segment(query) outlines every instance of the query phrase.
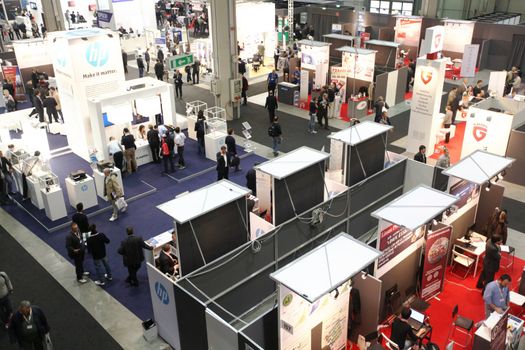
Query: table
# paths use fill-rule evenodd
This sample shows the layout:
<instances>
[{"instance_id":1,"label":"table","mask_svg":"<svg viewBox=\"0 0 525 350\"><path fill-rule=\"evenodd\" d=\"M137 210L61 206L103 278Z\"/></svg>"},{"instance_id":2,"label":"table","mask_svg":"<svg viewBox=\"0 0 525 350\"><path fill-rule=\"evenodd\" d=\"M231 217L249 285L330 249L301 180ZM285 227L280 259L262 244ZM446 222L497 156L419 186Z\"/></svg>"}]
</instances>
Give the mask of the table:
<instances>
[{"instance_id":1,"label":"table","mask_svg":"<svg viewBox=\"0 0 525 350\"><path fill-rule=\"evenodd\" d=\"M147 141L139 139L138 138L135 142L137 148L135 152L135 157L137 164L137 166L140 166L149 163L153 161L151 150Z\"/></svg>"},{"instance_id":2,"label":"table","mask_svg":"<svg viewBox=\"0 0 525 350\"><path fill-rule=\"evenodd\" d=\"M78 203L82 202L85 209L98 205L98 202L95 187L94 179L90 176L86 174L86 178L80 181L74 181L68 177L65 179L68 196L69 201L71 206L76 207Z\"/></svg>"},{"instance_id":3,"label":"table","mask_svg":"<svg viewBox=\"0 0 525 350\"><path fill-rule=\"evenodd\" d=\"M40 189L44 204L45 211L46 215L50 220L54 221L62 218L67 216L67 213L62 189L58 186L54 186L47 192L45 188Z\"/></svg>"},{"instance_id":4,"label":"table","mask_svg":"<svg viewBox=\"0 0 525 350\"><path fill-rule=\"evenodd\" d=\"M290 105L294 105L294 97L297 92L298 95L299 91L299 85L286 82L282 82L278 84L278 96L279 102Z\"/></svg>"},{"instance_id":5,"label":"table","mask_svg":"<svg viewBox=\"0 0 525 350\"><path fill-rule=\"evenodd\" d=\"M470 241L466 240L463 236L455 241L461 244L455 244L454 247L462 250L468 254L466 255L474 255L476 260L474 270L473 276L476 276L477 272L477 269L480 257L485 254L486 244L486 237L476 232L471 231Z\"/></svg>"},{"instance_id":6,"label":"table","mask_svg":"<svg viewBox=\"0 0 525 350\"><path fill-rule=\"evenodd\" d=\"M98 171L98 169L94 169L93 172L93 176L95 183L96 192L98 196L99 197L105 201L107 201L106 195L105 197L104 195L105 177L103 172ZM119 168L113 167L112 172L117 174L117 181L119 184L122 190L123 196L124 194L124 189L121 172Z\"/></svg>"}]
</instances>

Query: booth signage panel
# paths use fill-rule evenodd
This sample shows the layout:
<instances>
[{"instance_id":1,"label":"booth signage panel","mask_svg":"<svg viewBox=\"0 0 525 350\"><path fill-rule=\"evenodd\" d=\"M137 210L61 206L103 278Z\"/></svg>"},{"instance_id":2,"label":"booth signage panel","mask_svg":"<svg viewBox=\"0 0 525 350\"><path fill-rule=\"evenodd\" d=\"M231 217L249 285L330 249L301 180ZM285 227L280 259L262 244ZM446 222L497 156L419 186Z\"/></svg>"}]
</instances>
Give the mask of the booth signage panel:
<instances>
[{"instance_id":1,"label":"booth signage panel","mask_svg":"<svg viewBox=\"0 0 525 350\"><path fill-rule=\"evenodd\" d=\"M275 228L274 226L263 218L259 217L256 213L250 212L249 217L250 215L250 238L251 240L255 240L262 236L266 235L269 232Z\"/></svg>"},{"instance_id":2,"label":"booth signage panel","mask_svg":"<svg viewBox=\"0 0 525 350\"><path fill-rule=\"evenodd\" d=\"M169 60L168 67L169 65L170 70L174 70L193 64L194 60L193 54L184 54L182 55L178 55L170 57Z\"/></svg>"},{"instance_id":3,"label":"booth signage panel","mask_svg":"<svg viewBox=\"0 0 525 350\"><path fill-rule=\"evenodd\" d=\"M343 52L342 57L342 67L347 69L347 77L365 81L373 82L374 74L375 57L375 53L357 55L351 52Z\"/></svg>"},{"instance_id":4,"label":"booth signage panel","mask_svg":"<svg viewBox=\"0 0 525 350\"><path fill-rule=\"evenodd\" d=\"M49 50L47 46L47 42L43 40L31 40L29 41L13 42L13 47L15 52L17 64L21 69L25 68L34 67L44 66L52 64L52 60L49 54Z\"/></svg>"},{"instance_id":5,"label":"booth signage panel","mask_svg":"<svg viewBox=\"0 0 525 350\"><path fill-rule=\"evenodd\" d=\"M301 69L300 78L300 100L305 102L308 98L308 94L309 76L309 71L304 69Z\"/></svg>"},{"instance_id":6,"label":"booth signage panel","mask_svg":"<svg viewBox=\"0 0 525 350\"><path fill-rule=\"evenodd\" d=\"M474 77L477 64L477 60L479 48L479 45L475 44L468 44L470 45L465 45L463 53L462 64L460 73L461 77Z\"/></svg>"},{"instance_id":7,"label":"booth signage panel","mask_svg":"<svg viewBox=\"0 0 525 350\"><path fill-rule=\"evenodd\" d=\"M445 34L445 30L444 26L435 26L426 29L425 34L425 38L422 43L420 52L424 55L442 51L443 49L443 45Z\"/></svg>"},{"instance_id":8,"label":"booth signage panel","mask_svg":"<svg viewBox=\"0 0 525 350\"><path fill-rule=\"evenodd\" d=\"M491 330L490 334L491 340L490 338L489 350L496 350L505 349L506 347L507 326L509 313L508 307L503 314L500 319L494 326Z\"/></svg>"},{"instance_id":9,"label":"booth signage panel","mask_svg":"<svg viewBox=\"0 0 525 350\"><path fill-rule=\"evenodd\" d=\"M325 347L335 350L345 349L346 345L348 319L349 297L349 283L347 282L338 287L339 296L334 298L332 293L326 294L312 304L283 285L279 285L279 330L280 350L302 350L321 349Z\"/></svg>"},{"instance_id":10,"label":"booth signage panel","mask_svg":"<svg viewBox=\"0 0 525 350\"><path fill-rule=\"evenodd\" d=\"M422 22L422 18L405 18L399 17L396 21L395 42L402 44L407 46L418 47L420 38Z\"/></svg>"},{"instance_id":11,"label":"booth signage panel","mask_svg":"<svg viewBox=\"0 0 525 350\"><path fill-rule=\"evenodd\" d=\"M475 22L459 21L445 21L444 28L444 33L443 50L446 51L462 53L465 45L471 44L474 28Z\"/></svg>"},{"instance_id":12,"label":"booth signage panel","mask_svg":"<svg viewBox=\"0 0 525 350\"><path fill-rule=\"evenodd\" d=\"M330 73L330 81L331 83L335 83L339 90L341 96L345 97L346 86L348 74L348 70L344 67L330 67L331 72Z\"/></svg>"},{"instance_id":13,"label":"booth signage panel","mask_svg":"<svg viewBox=\"0 0 525 350\"><path fill-rule=\"evenodd\" d=\"M500 97L504 95L505 85L507 72L505 71L496 71L494 72L490 72L490 74L488 86L488 91L493 91L497 94L495 95L500 96Z\"/></svg>"},{"instance_id":14,"label":"booth signage panel","mask_svg":"<svg viewBox=\"0 0 525 350\"><path fill-rule=\"evenodd\" d=\"M98 21L108 23L110 23L113 15L114 14L108 11L97 11L97 17Z\"/></svg>"},{"instance_id":15,"label":"booth signage panel","mask_svg":"<svg viewBox=\"0 0 525 350\"><path fill-rule=\"evenodd\" d=\"M455 205L460 209L479 195L479 189L480 189L478 185L472 182L465 180L459 180L450 186L449 193L453 195L458 196L459 198ZM452 181L456 178L449 180Z\"/></svg>"},{"instance_id":16,"label":"booth signage panel","mask_svg":"<svg viewBox=\"0 0 525 350\"><path fill-rule=\"evenodd\" d=\"M436 230L427 232L424 259L423 275L421 285L421 298L427 299L442 291L446 267L447 263L448 249L450 245L450 241L452 230L452 226L446 226Z\"/></svg>"}]
</instances>

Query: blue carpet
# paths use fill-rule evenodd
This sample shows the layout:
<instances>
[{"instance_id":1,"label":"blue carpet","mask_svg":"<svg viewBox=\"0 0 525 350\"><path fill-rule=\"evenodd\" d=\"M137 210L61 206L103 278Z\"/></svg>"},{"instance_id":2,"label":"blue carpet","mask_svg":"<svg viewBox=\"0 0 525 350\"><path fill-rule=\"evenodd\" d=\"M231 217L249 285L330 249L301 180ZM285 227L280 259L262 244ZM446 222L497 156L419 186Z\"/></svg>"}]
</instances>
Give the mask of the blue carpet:
<instances>
[{"instance_id":1,"label":"blue carpet","mask_svg":"<svg viewBox=\"0 0 525 350\"><path fill-rule=\"evenodd\" d=\"M153 315L145 266L141 268L138 275L140 287L136 288L128 286L124 281L127 276L127 272L117 251L121 241L125 238L125 227L130 226L134 227L136 233L146 239L165 231L173 227L172 219L155 207L160 204L172 199L177 195L186 191L193 191L216 181L216 175L213 161L212 169L187 181L178 183L171 178L161 174L162 164L148 164L140 167L138 172L124 178L124 184L127 198L132 194L147 190L142 180L158 189L155 193L130 203L127 212L121 215L117 221L113 222L108 221L110 213L106 212L96 215L90 219L90 223L95 223L99 231L103 232L110 238L111 242L108 247L108 255L114 278L105 288L109 293L141 319L151 318ZM10 214L64 257L68 260L65 247L65 239L68 229L62 229L49 234L42 226L23 210L13 205L3 206ZM62 179L72 170L79 168L89 170L88 163L71 153L51 160L52 169ZM204 168L204 161L196 156L196 149L193 153L191 143L188 139L186 155L188 177L198 169ZM255 162L261 162L266 159L249 153L241 162L241 166L246 170L251 168ZM230 180L241 185L245 186L245 171L230 174ZM92 260L88 257L84 267L94 275L95 272Z\"/></svg>"}]
</instances>

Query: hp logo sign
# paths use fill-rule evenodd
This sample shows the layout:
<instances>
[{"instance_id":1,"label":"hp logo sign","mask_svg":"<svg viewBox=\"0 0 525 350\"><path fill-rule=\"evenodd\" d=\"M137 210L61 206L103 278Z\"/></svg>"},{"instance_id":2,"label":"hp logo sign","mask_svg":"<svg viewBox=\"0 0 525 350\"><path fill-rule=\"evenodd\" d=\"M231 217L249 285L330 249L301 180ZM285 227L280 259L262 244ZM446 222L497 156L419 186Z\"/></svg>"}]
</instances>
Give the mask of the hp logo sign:
<instances>
[{"instance_id":1,"label":"hp logo sign","mask_svg":"<svg viewBox=\"0 0 525 350\"><path fill-rule=\"evenodd\" d=\"M168 293L166 289L160 282L156 282L155 285L155 289L157 296L162 303L166 305L169 304L169 297Z\"/></svg>"},{"instance_id":2,"label":"hp logo sign","mask_svg":"<svg viewBox=\"0 0 525 350\"><path fill-rule=\"evenodd\" d=\"M99 67L103 66L108 62L109 56L109 46L107 43L95 42L96 43L89 44L86 50L86 59L89 64L94 67Z\"/></svg>"},{"instance_id":3,"label":"hp logo sign","mask_svg":"<svg viewBox=\"0 0 525 350\"><path fill-rule=\"evenodd\" d=\"M81 186L81 190L82 192L86 192L88 190L88 186L85 184Z\"/></svg>"}]
</instances>

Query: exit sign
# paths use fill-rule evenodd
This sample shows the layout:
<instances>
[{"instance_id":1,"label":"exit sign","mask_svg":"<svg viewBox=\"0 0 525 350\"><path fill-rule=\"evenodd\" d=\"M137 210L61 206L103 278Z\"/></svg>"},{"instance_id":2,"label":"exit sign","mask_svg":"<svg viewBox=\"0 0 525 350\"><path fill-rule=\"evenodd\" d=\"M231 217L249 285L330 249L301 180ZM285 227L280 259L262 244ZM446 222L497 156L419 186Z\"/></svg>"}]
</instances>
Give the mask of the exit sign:
<instances>
[{"instance_id":1,"label":"exit sign","mask_svg":"<svg viewBox=\"0 0 525 350\"><path fill-rule=\"evenodd\" d=\"M193 64L194 61L193 54L181 54L183 55L178 55L170 57L169 60L169 68L170 70L174 70Z\"/></svg>"}]
</instances>

